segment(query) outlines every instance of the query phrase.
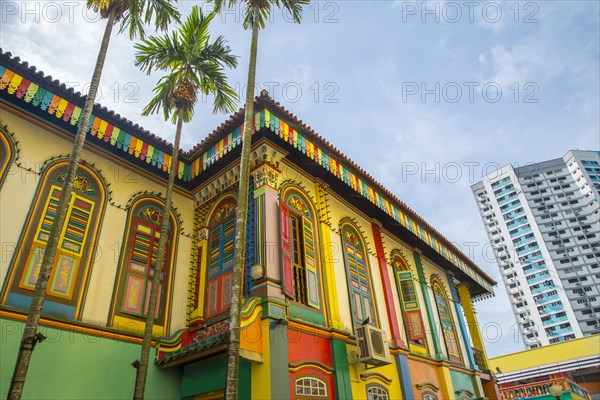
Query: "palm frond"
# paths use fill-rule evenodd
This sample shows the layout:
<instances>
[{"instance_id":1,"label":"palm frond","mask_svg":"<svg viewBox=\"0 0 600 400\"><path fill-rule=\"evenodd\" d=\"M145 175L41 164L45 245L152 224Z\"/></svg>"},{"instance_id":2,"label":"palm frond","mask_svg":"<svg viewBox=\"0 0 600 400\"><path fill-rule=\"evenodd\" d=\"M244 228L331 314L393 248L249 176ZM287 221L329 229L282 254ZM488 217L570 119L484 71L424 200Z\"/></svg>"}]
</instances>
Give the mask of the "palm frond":
<instances>
[{"instance_id":1,"label":"palm frond","mask_svg":"<svg viewBox=\"0 0 600 400\"><path fill-rule=\"evenodd\" d=\"M119 22L119 33L127 32L131 39L138 37L143 39L145 36L145 26L150 25L154 27L155 31L166 31L171 23L175 22L180 23L180 13L174 4L179 0L87 0L87 7L98 13L103 17L107 16L109 12L115 12L115 20Z\"/></svg>"},{"instance_id":2,"label":"palm frond","mask_svg":"<svg viewBox=\"0 0 600 400\"><path fill-rule=\"evenodd\" d=\"M213 112L221 111L226 112L236 110L236 93L228 84L223 68L233 68L237 67L237 57L230 54L231 50L221 35L211 42L209 31L210 23L214 17L214 13L203 14L199 7L194 6L190 14L177 31L161 36L150 36L135 45L136 53L135 65L148 75L156 70L167 71L167 75L162 77L153 91L155 95L144 109L143 115L162 113L166 121L170 118L175 123L179 113L185 123L192 120L198 92L207 95L214 94Z\"/></svg>"}]
</instances>

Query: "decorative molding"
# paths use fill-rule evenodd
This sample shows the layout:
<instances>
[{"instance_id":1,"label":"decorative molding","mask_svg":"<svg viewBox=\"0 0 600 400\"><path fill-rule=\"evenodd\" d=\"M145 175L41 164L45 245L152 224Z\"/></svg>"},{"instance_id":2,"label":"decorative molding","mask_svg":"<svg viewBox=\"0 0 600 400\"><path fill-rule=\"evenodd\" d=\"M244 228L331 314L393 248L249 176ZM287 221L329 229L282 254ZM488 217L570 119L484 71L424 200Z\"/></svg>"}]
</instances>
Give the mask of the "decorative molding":
<instances>
[{"instance_id":1,"label":"decorative molding","mask_svg":"<svg viewBox=\"0 0 600 400\"><path fill-rule=\"evenodd\" d=\"M209 230L207 227L203 227L205 228L198 229L197 239L200 240L207 240L209 236Z\"/></svg>"},{"instance_id":2,"label":"decorative molding","mask_svg":"<svg viewBox=\"0 0 600 400\"><path fill-rule=\"evenodd\" d=\"M32 82L4 66L0 66L0 91L7 89L8 94L54 116L65 124L78 127L81 123L82 108L70 101ZM87 130L87 133L96 139L119 149L133 157L145 162L164 172L169 172L171 160L171 155L160 150L143 139L139 138L100 118L92 113ZM177 168L178 178L184 181L190 181L192 177L191 165L178 160Z\"/></svg>"},{"instance_id":3,"label":"decorative molding","mask_svg":"<svg viewBox=\"0 0 600 400\"><path fill-rule=\"evenodd\" d=\"M214 199L224 193L237 183L239 182L239 164L231 167L203 188L194 196L195 206L199 207Z\"/></svg>"},{"instance_id":4,"label":"decorative molding","mask_svg":"<svg viewBox=\"0 0 600 400\"><path fill-rule=\"evenodd\" d=\"M388 378L384 375L380 373L373 372L369 373L360 374L360 379L365 382L371 380L378 380L383 383L387 385L391 384L393 380L393 379Z\"/></svg>"},{"instance_id":5,"label":"decorative molding","mask_svg":"<svg viewBox=\"0 0 600 400\"><path fill-rule=\"evenodd\" d=\"M389 265L396 271L398 270L396 265L394 265L394 259L396 256L401 258L403 261L408 271L412 272L411 267L411 263L410 263L402 250L397 248L395 248L391 250L389 258L390 260Z\"/></svg>"},{"instance_id":6,"label":"decorative molding","mask_svg":"<svg viewBox=\"0 0 600 400\"><path fill-rule=\"evenodd\" d=\"M423 382L425 383L416 384L416 388L419 390L423 390L426 389L431 390L437 393L440 389L439 387L430 382Z\"/></svg>"},{"instance_id":7,"label":"decorative molding","mask_svg":"<svg viewBox=\"0 0 600 400\"><path fill-rule=\"evenodd\" d=\"M312 360L308 360L297 363L289 363L289 372L296 372L300 370L310 368L318 370L326 375L333 375L334 369L318 361Z\"/></svg>"},{"instance_id":8,"label":"decorative molding","mask_svg":"<svg viewBox=\"0 0 600 400\"><path fill-rule=\"evenodd\" d=\"M465 389L463 389L461 390L455 391L455 393L459 399L461 398L465 398L463 397L466 396L469 398L473 398L475 395L475 394Z\"/></svg>"},{"instance_id":9,"label":"decorative molding","mask_svg":"<svg viewBox=\"0 0 600 400\"><path fill-rule=\"evenodd\" d=\"M256 189L266 186L278 191L278 183L281 171L266 163L259 166L252 170L251 175L254 179Z\"/></svg>"}]
</instances>

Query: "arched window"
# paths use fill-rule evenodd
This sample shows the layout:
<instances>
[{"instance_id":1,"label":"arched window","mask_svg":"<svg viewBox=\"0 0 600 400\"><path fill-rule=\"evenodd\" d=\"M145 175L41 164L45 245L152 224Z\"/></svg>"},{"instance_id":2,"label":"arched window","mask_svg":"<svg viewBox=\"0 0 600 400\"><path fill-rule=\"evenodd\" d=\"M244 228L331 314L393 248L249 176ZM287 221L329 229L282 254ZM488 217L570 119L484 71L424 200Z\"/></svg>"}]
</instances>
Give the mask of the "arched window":
<instances>
[{"instance_id":1,"label":"arched window","mask_svg":"<svg viewBox=\"0 0 600 400\"><path fill-rule=\"evenodd\" d=\"M43 310L45 315L74 319L80 318L95 248L95 244L105 207L106 197L106 190L99 175L83 163L78 169L63 228L59 238L57 251L47 289L47 295ZM28 309L36 283L49 236L57 210L58 202L67 171L67 161L61 160L53 163L44 171L29 215L25 224L24 231L12 262L7 288L4 294L3 303L24 310Z\"/></svg>"},{"instance_id":2,"label":"arched window","mask_svg":"<svg viewBox=\"0 0 600 400\"><path fill-rule=\"evenodd\" d=\"M446 293L440 281L434 278L432 281L432 286L441 326L444 339L448 353L448 355L452 361L461 363L460 350L455 330L455 327Z\"/></svg>"},{"instance_id":3,"label":"arched window","mask_svg":"<svg viewBox=\"0 0 600 400\"><path fill-rule=\"evenodd\" d=\"M327 385L321 380L316 378L310 377L303 377L295 380L295 391L296 399L308 399L323 398L327 398Z\"/></svg>"},{"instance_id":4,"label":"arched window","mask_svg":"<svg viewBox=\"0 0 600 400\"><path fill-rule=\"evenodd\" d=\"M370 384L368 385L367 386L367 399L370 400L389 400L389 393L387 389L380 385L376 384Z\"/></svg>"},{"instance_id":5,"label":"arched window","mask_svg":"<svg viewBox=\"0 0 600 400\"><path fill-rule=\"evenodd\" d=\"M160 236L160 225L163 217L164 202L156 198L142 197L135 200L130 206L124 239L125 246L122 251L117 283L115 301L113 305L113 325L123 328L133 321L144 321L147 314L152 281L156 264L156 260ZM171 212L168 229L165 255L155 313L155 323L159 326L165 326L168 301L170 297L170 285L175 254L174 250L177 237L177 222Z\"/></svg>"},{"instance_id":6,"label":"arched window","mask_svg":"<svg viewBox=\"0 0 600 400\"><path fill-rule=\"evenodd\" d=\"M402 258L400 254L392 252L392 262L396 276L400 297L401 306L407 330L407 334L410 342L420 346L426 346L425 335L425 331L420 308L416 289L413 278L412 273Z\"/></svg>"},{"instance_id":7,"label":"arched window","mask_svg":"<svg viewBox=\"0 0 600 400\"><path fill-rule=\"evenodd\" d=\"M231 293L233 281L234 254L236 203L232 197L228 197L218 203L211 214L209 220L209 239L206 294L206 317L208 318L219 314L228 310L231 304Z\"/></svg>"},{"instance_id":8,"label":"arched window","mask_svg":"<svg viewBox=\"0 0 600 400\"><path fill-rule=\"evenodd\" d=\"M12 162L14 161L16 155L14 142L12 138L8 132L0 125L0 188L2 185Z\"/></svg>"},{"instance_id":9,"label":"arched window","mask_svg":"<svg viewBox=\"0 0 600 400\"><path fill-rule=\"evenodd\" d=\"M437 396L435 394L431 393L423 393L422 398L422 400L438 400Z\"/></svg>"},{"instance_id":10,"label":"arched window","mask_svg":"<svg viewBox=\"0 0 600 400\"><path fill-rule=\"evenodd\" d=\"M369 266L364 243L356 228L349 223L342 224L341 232L348 284L350 304L355 326L361 325L367 318L372 325L376 325L371 290Z\"/></svg>"},{"instance_id":11,"label":"arched window","mask_svg":"<svg viewBox=\"0 0 600 400\"><path fill-rule=\"evenodd\" d=\"M311 307L318 308L320 303L319 298L318 261L314 214L305 197L295 190L290 190L285 193L281 208L284 270L283 283L285 293L297 302Z\"/></svg>"}]
</instances>

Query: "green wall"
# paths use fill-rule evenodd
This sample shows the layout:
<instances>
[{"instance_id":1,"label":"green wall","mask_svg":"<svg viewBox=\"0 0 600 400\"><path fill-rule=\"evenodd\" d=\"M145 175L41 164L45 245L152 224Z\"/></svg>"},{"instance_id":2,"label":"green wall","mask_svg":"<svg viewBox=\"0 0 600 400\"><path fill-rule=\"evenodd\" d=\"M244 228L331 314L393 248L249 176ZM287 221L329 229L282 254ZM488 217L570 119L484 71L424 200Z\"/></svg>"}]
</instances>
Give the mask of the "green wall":
<instances>
[{"instance_id":1,"label":"green wall","mask_svg":"<svg viewBox=\"0 0 600 400\"><path fill-rule=\"evenodd\" d=\"M181 382L181 398L186 399L193 399L195 395L208 393L224 389L226 377L227 359L226 354L224 353L212 357L197 361L193 363L185 365L183 369L183 376ZM248 361L241 359L238 380L239 378L239 385L238 390L240 399L249 399L251 395L251 367Z\"/></svg>"},{"instance_id":2,"label":"green wall","mask_svg":"<svg viewBox=\"0 0 600 400\"><path fill-rule=\"evenodd\" d=\"M40 326L40 331L48 338L37 346L33 353L23 396L24 399L122 399L132 398L135 381L135 370L130 364L140 356L141 345L129 343ZM12 376L21 337L25 323L0 318L0 398L6 397ZM150 364L146 389L146 399L180 399L181 368L175 367L163 371ZM152 350L151 361L154 355Z\"/></svg>"},{"instance_id":3,"label":"green wall","mask_svg":"<svg viewBox=\"0 0 600 400\"><path fill-rule=\"evenodd\" d=\"M475 388L473 380L474 378L470 375L465 374L454 370L450 370L450 374L453 387L455 393L462 390L467 390L472 393L476 395L477 391Z\"/></svg>"}]
</instances>

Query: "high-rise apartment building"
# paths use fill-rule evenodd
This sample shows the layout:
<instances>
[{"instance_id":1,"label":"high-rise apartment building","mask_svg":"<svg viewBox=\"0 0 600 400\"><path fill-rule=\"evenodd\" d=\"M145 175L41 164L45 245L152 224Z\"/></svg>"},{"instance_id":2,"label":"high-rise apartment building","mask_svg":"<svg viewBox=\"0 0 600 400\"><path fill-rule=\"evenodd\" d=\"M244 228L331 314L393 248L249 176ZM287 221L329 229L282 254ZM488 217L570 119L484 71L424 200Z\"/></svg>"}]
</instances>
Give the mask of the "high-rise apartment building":
<instances>
[{"instance_id":1,"label":"high-rise apartment building","mask_svg":"<svg viewBox=\"0 0 600 400\"><path fill-rule=\"evenodd\" d=\"M519 167L508 165L483 177L483 181L471 186L502 276L518 324L518 328L527 348L533 348L600 332L600 152L571 150L564 157Z\"/></svg>"}]
</instances>

